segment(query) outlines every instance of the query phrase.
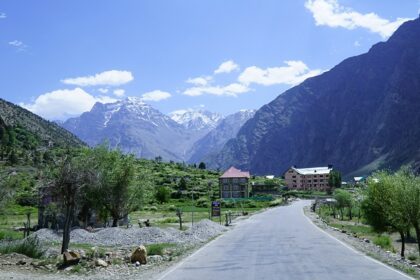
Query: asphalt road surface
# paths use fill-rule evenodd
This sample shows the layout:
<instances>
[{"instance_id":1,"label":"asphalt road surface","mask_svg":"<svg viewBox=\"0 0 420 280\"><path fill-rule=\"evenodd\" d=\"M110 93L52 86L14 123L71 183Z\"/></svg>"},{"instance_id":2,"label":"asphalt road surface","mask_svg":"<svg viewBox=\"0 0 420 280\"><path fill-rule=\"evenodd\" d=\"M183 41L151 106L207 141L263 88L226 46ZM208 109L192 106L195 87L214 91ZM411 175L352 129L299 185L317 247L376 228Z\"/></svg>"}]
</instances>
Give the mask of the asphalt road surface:
<instances>
[{"instance_id":1,"label":"asphalt road surface","mask_svg":"<svg viewBox=\"0 0 420 280\"><path fill-rule=\"evenodd\" d=\"M162 275L157 279L172 280L203 280L210 279L214 280L235 279L241 280L252 279L312 279L332 280L359 279L387 279L392 280L413 279L405 275L375 261L361 253L355 251L319 229L304 215L302 209L309 201L298 201L289 206L275 208L251 217L238 225L234 229L213 241Z\"/></svg>"}]
</instances>

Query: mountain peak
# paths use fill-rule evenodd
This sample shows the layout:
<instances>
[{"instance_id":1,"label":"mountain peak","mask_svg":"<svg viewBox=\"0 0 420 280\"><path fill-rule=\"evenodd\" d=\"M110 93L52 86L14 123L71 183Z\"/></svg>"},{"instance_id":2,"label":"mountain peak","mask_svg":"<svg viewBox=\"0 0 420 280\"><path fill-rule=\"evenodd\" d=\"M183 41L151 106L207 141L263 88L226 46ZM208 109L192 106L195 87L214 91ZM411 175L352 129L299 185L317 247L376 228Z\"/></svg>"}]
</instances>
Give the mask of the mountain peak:
<instances>
[{"instance_id":1,"label":"mountain peak","mask_svg":"<svg viewBox=\"0 0 420 280\"><path fill-rule=\"evenodd\" d=\"M171 113L169 115L171 119L180 124L186 128L196 130L200 130L205 129L214 128L223 117L217 113L213 113L203 109L186 109L184 110L178 110Z\"/></svg>"}]
</instances>

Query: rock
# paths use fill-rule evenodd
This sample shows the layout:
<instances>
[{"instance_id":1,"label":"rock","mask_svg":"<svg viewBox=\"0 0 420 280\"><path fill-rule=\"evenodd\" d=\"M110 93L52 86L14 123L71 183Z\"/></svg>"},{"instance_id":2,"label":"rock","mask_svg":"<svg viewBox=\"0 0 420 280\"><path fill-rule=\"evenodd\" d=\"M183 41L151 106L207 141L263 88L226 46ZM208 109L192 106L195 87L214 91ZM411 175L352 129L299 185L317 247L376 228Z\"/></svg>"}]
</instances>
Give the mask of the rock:
<instances>
[{"instance_id":1,"label":"rock","mask_svg":"<svg viewBox=\"0 0 420 280\"><path fill-rule=\"evenodd\" d=\"M20 260L15 264L18 265L26 265L26 261L24 260Z\"/></svg>"},{"instance_id":2,"label":"rock","mask_svg":"<svg viewBox=\"0 0 420 280\"><path fill-rule=\"evenodd\" d=\"M63 261L64 265L73 265L79 263L79 262L81 258L80 254L77 252L72 251L68 251L63 253Z\"/></svg>"},{"instance_id":3,"label":"rock","mask_svg":"<svg viewBox=\"0 0 420 280\"><path fill-rule=\"evenodd\" d=\"M141 264L146 264L147 262L147 251L145 246L141 245L135 249L130 258L131 262L134 263L138 262Z\"/></svg>"},{"instance_id":4,"label":"rock","mask_svg":"<svg viewBox=\"0 0 420 280\"><path fill-rule=\"evenodd\" d=\"M95 266L102 267L107 267L108 265L106 261L105 263L105 261L101 259L97 259L95 262Z\"/></svg>"},{"instance_id":5,"label":"rock","mask_svg":"<svg viewBox=\"0 0 420 280\"><path fill-rule=\"evenodd\" d=\"M154 256L149 256L148 258L149 262L154 263L159 263L163 261L165 259L162 256L158 255L152 255Z\"/></svg>"},{"instance_id":6,"label":"rock","mask_svg":"<svg viewBox=\"0 0 420 280\"><path fill-rule=\"evenodd\" d=\"M365 238L366 239L363 239L364 242L369 243L370 243L370 240Z\"/></svg>"},{"instance_id":7,"label":"rock","mask_svg":"<svg viewBox=\"0 0 420 280\"><path fill-rule=\"evenodd\" d=\"M138 267L140 266L140 262L138 260L136 263L135 261L135 266Z\"/></svg>"}]
</instances>

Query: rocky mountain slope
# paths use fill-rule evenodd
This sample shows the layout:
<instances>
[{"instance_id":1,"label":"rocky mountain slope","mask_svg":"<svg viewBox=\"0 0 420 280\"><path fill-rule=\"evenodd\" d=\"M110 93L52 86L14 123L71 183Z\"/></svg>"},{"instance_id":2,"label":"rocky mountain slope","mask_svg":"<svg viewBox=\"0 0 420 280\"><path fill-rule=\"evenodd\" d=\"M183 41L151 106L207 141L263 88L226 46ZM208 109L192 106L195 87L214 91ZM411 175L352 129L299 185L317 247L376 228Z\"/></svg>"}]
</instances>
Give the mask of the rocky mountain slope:
<instances>
[{"instance_id":1,"label":"rocky mountain slope","mask_svg":"<svg viewBox=\"0 0 420 280\"><path fill-rule=\"evenodd\" d=\"M225 119L219 114L209 112L205 110L182 110L176 111L167 116L144 102L140 98L131 97L111 104L96 103L91 110L78 117L69 119L60 125L74 133L88 144L92 146L108 141L111 147L118 147L125 152L133 153L139 157L149 159L161 156L164 160L187 161L192 153L190 147L197 147L197 152L194 157L198 163L205 154L201 147L206 144L212 143L204 147L220 149L226 141L234 136L251 112L245 111L238 115ZM213 130L217 131L203 141L195 145L194 144Z\"/></svg>"},{"instance_id":2,"label":"rocky mountain slope","mask_svg":"<svg viewBox=\"0 0 420 280\"><path fill-rule=\"evenodd\" d=\"M190 150L190 155L189 162L196 163L202 161L207 162L210 158L218 153L229 140L235 137L239 130L244 124L247 121L255 114L255 110L242 110L238 112L230 115L221 120L217 126L202 138L195 143Z\"/></svg>"},{"instance_id":3,"label":"rocky mountain slope","mask_svg":"<svg viewBox=\"0 0 420 280\"><path fill-rule=\"evenodd\" d=\"M58 146L63 147L84 145L84 143L75 136L55 123L47 121L23 108L6 101L0 98L0 127L14 130L14 134L18 133L19 131L26 134L30 134L35 137L40 141L39 145L48 146ZM14 135L18 142L19 140L19 135Z\"/></svg>"},{"instance_id":4,"label":"rocky mountain slope","mask_svg":"<svg viewBox=\"0 0 420 280\"><path fill-rule=\"evenodd\" d=\"M368 53L347 59L326 73L310 79L278 96L275 100L261 108L240 130L236 138L228 142L220 153L213 160L211 166L223 168L233 164L242 169L249 170L255 174L282 174L290 165L307 166L315 166L333 164L345 174L365 174L378 168L397 168L401 165L411 163L418 167L420 159L420 27L420 18L403 24L387 42L378 43L371 48Z\"/></svg>"}]
</instances>

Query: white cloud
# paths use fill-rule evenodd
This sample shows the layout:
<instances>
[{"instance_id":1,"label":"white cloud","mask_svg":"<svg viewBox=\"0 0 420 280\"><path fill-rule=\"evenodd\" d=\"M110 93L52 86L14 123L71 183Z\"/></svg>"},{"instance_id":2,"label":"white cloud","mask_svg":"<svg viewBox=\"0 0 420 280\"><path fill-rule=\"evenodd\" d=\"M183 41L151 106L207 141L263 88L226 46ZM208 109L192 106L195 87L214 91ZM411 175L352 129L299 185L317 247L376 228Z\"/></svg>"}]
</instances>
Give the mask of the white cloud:
<instances>
[{"instance_id":1,"label":"white cloud","mask_svg":"<svg viewBox=\"0 0 420 280\"><path fill-rule=\"evenodd\" d=\"M230 60L223 62L214 72L214 74L227 73L229 73L235 70L239 70L239 65L237 64L232 60Z\"/></svg>"},{"instance_id":2,"label":"white cloud","mask_svg":"<svg viewBox=\"0 0 420 280\"><path fill-rule=\"evenodd\" d=\"M247 67L240 75L238 78L239 81L247 86L252 83L268 86L278 84L295 85L301 83L306 79L320 74L324 72L318 69L314 70L310 70L306 64L301 61L285 61L286 66L278 67L274 67L263 69L256 66Z\"/></svg>"},{"instance_id":3,"label":"white cloud","mask_svg":"<svg viewBox=\"0 0 420 280\"><path fill-rule=\"evenodd\" d=\"M204 86L208 84L208 82L213 78L209 76L205 76L207 77L203 77L189 78L186 82L188 83L193 84L197 86Z\"/></svg>"},{"instance_id":4,"label":"white cloud","mask_svg":"<svg viewBox=\"0 0 420 280\"><path fill-rule=\"evenodd\" d=\"M109 89L107 88L99 88L98 91L104 94L108 93L109 91Z\"/></svg>"},{"instance_id":5,"label":"white cloud","mask_svg":"<svg viewBox=\"0 0 420 280\"><path fill-rule=\"evenodd\" d=\"M114 95L118 97L123 97L125 94L125 90L123 89L117 89L113 91Z\"/></svg>"},{"instance_id":6,"label":"white cloud","mask_svg":"<svg viewBox=\"0 0 420 280\"><path fill-rule=\"evenodd\" d=\"M0 12L0 19L4 19L8 17L7 16L6 13L2 12Z\"/></svg>"},{"instance_id":7,"label":"white cloud","mask_svg":"<svg viewBox=\"0 0 420 280\"><path fill-rule=\"evenodd\" d=\"M153 90L155 91L148 92L142 95L142 99L145 101L159 101L167 99L171 97L171 94L167 92L159 90Z\"/></svg>"},{"instance_id":8,"label":"white cloud","mask_svg":"<svg viewBox=\"0 0 420 280\"><path fill-rule=\"evenodd\" d=\"M17 40L12 41L8 42L9 45L15 48L16 48L17 51L23 51L27 49L25 48L29 47L21 41Z\"/></svg>"},{"instance_id":9,"label":"white cloud","mask_svg":"<svg viewBox=\"0 0 420 280\"><path fill-rule=\"evenodd\" d=\"M342 27L347 29L364 28L385 38L389 37L401 24L410 19L408 18L398 18L394 21L390 21L382 18L374 13L369 13L363 14L348 8L340 6L337 0L306 0L305 7L312 12L316 25L323 25L331 27Z\"/></svg>"},{"instance_id":10,"label":"white cloud","mask_svg":"<svg viewBox=\"0 0 420 280\"><path fill-rule=\"evenodd\" d=\"M354 43L355 48L356 47L360 47L361 45L361 43L360 42L356 40Z\"/></svg>"},{"instance_id":11,"label":"white cloud","mask_svg":"<svg viewBox=\"0 0 420 280\"><path fill-rule=\"evenodd\" d=\"M81 86L81 87L88 86L117 86L125 84L133 80L134 79L132 73L128 71L112 70L109 71L105 71L101 73L90 76L81 77L73 78L68 78L61 81L65 84Z\"/></svg>"},{"instance_id":12,"label":"white cloud","mask_svg":"<svg viewBox=\"0 0 420 280\"><path fill-rule=\"evenodd\" d=\"M69 117L78 115L84 112L89 111L96 102L107 103L115 102L117 100L106 96L95 97L80 88L73 89L65 89L57 90L43 94L37 97L33 103L29 104L22 103L19 105L49 120L63 120Z\"/></svg>"},{"instance_id":13,"label":"white cloud","mask_svg":"<svg viewBox=\"0 0 420 280\"><path fill-rule=\"evenodd\" d=\"M193 96L199 96L205 94L215 95L220 96L236 96L239 94L247 92L250 90L248 87L242 84L237 83L233 83L226 86L199 86L186 89L183 93L184 95Z\"/></svg>"}]
</instances>

